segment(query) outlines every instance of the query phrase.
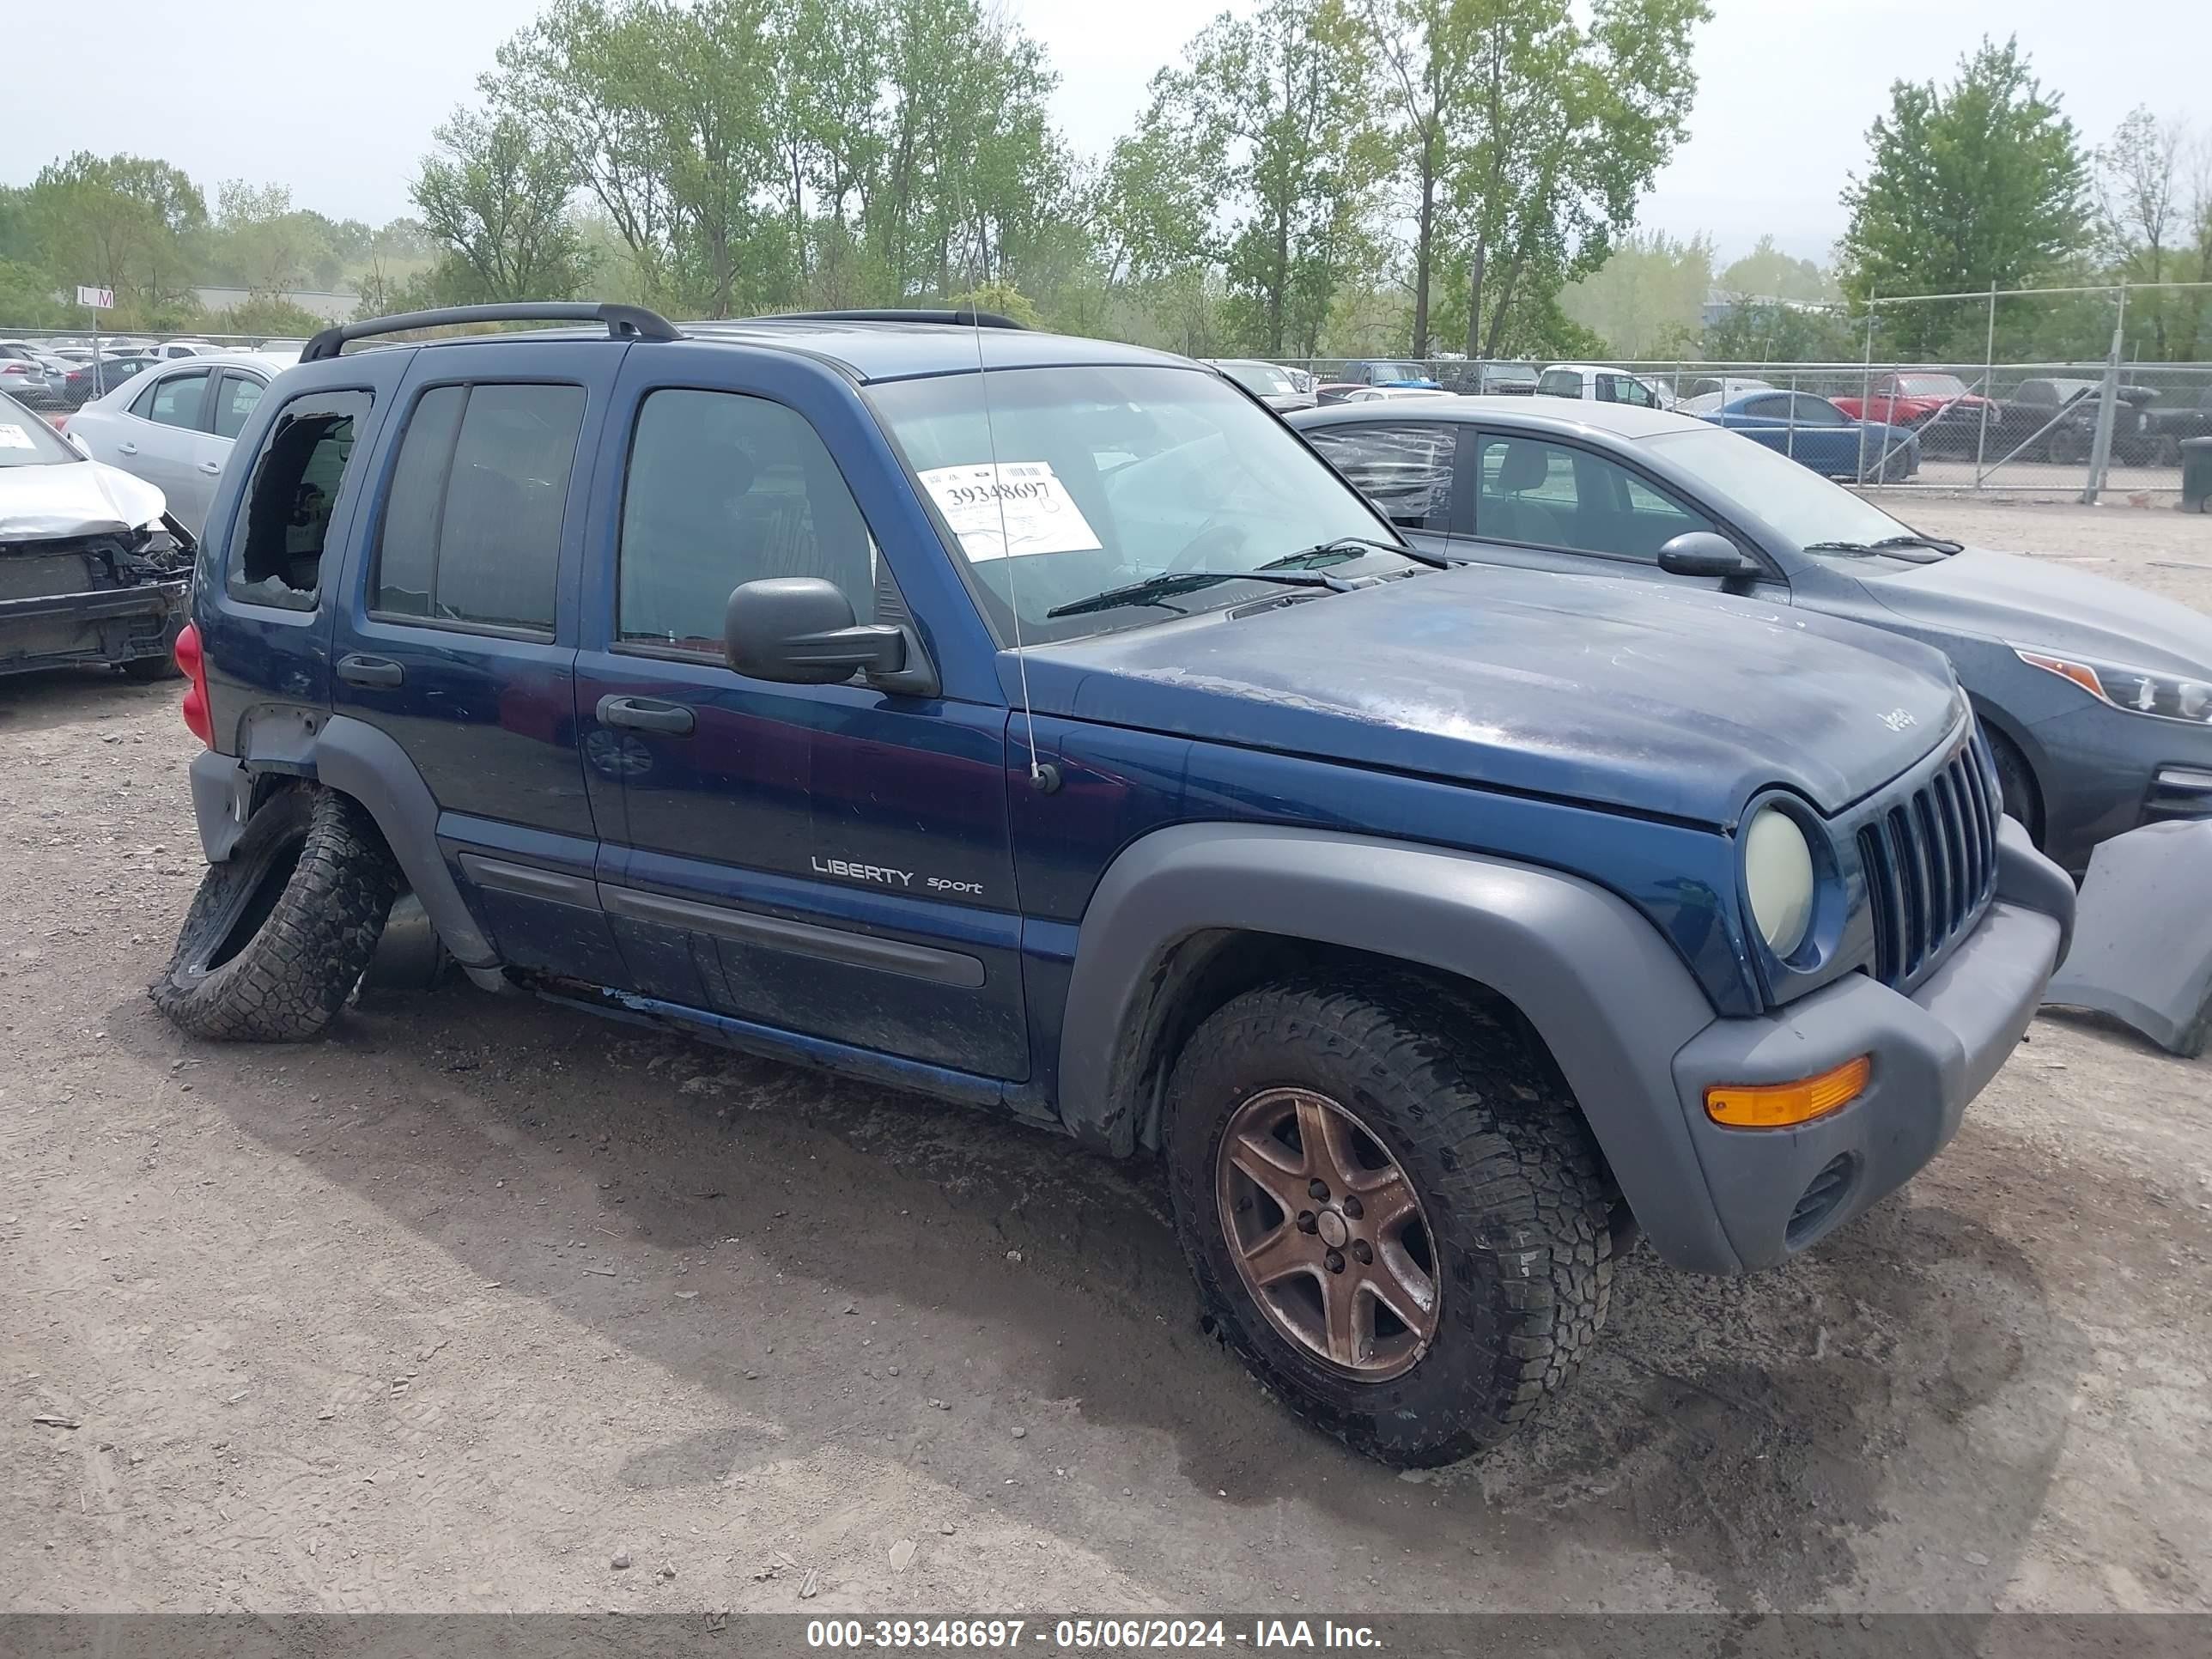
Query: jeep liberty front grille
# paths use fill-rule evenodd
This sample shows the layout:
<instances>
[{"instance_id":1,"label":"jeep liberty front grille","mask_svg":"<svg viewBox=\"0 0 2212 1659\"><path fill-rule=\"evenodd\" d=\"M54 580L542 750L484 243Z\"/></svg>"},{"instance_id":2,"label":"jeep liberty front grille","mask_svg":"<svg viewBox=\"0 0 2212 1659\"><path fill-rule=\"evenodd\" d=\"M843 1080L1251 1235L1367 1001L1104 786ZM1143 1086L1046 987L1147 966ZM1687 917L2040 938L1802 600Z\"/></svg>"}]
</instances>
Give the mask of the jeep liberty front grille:
<instances>
[{"instance_id":1,"label":"jeep liberty front grille","mask_svg":"<svg viewBox=\"0 0 2212 1659\"><path fill-rule=\"evenodd\" d=\"M1912 983L1978 916L1994 890L1996 870L1996 830L2002 809L1977 733L1923 785L1863 826L1856 841L1868 882L1876 943L1875 976L1894 989Z\"/></svg>"}]
</instances>

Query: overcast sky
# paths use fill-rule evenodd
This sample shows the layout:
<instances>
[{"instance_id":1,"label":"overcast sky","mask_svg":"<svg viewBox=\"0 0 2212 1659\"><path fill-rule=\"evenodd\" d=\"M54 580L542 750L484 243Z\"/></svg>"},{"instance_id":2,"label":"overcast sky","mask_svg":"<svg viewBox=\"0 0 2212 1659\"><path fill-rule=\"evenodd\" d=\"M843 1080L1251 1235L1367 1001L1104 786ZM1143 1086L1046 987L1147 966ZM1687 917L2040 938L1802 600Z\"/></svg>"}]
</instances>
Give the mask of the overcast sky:
<instances>
[{"instance_id":1,"label":"overcast sky","mask_svg":"<svg viewBox=\"0 0 2212 1659\"><path fill-rule=\"evenodd\" d=\"M27 183L47 158L82 149L160 156L185 167L213 200L217 181L235 177L290 185L295 204L376 222L408 210L407 184L435 125L492 64L495 47L535 14L538 0L374 0L368 6L273 0L104 0L82 7L12 0L5 28L8 89L0 182ZM2212 3L2179 0L1714 0L1715 18L1700 36L1690 137L1643 207L1642 223L1680 234L1711 231L1730 258L1769 230L1794 252L1822 258L1844 224L1837 194L1864 157L1864 133L1895 77L1941 78L1983 33L2015 32L2088 140L2100 143L2137 102L2212 129ZM1062 76L1056 112L1078 149L1101 152L1136 118L1152 72L1177 55L1205 0L1009 0Z\"/></svg>"}]
</instances>

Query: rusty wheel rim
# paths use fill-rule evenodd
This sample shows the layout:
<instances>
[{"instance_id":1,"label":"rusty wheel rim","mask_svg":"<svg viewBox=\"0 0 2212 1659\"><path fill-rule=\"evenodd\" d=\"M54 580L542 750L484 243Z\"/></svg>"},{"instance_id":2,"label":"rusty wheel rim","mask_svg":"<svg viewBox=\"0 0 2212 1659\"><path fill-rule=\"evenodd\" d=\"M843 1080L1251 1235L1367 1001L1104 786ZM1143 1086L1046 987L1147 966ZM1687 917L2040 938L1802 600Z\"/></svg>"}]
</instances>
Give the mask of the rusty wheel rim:
<instances>
[{"instance_id":1,"label":"rusty wheel rim","mask_svg":"<svg viewBox=\"0 0 2212 1659\"><path fill-rule=\"evenodd\" d=\"M1325 1096L1302 1088L1273 1088L1251 1097L1231 1115L1217 1154L1217 1200L1226 1244L1246 1289L1279 1335L1325 1365L1359 1381L1381 1382L1404 1374L1425 1355L1439 1327L1441 1289L1432 1233L1411 1181L1383 1145L1351 1111Z\"/></svg>"}]
</instances>

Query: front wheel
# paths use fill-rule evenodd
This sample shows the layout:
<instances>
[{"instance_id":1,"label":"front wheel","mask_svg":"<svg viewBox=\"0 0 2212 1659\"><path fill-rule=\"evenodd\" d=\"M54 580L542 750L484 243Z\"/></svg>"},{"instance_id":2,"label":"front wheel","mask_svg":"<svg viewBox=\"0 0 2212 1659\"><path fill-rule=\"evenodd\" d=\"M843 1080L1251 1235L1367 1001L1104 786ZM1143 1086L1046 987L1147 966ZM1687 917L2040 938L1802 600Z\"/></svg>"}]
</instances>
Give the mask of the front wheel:
<instances>
[{"instance_id":1,"label":"front wheel","mask_svg":"<svg viewBox=\"0 0 2212 1659\"><path fill-rule=\"evenodd\" d=\"M1165 1139L1176 1226L1213 1329L1295 1413L1366 1455L1400 1468L1447 1464L1498 1443L1571 1374L1606 1319L1612 1274L1612 1188L1589 1129L1547 1054L1508 1010L1460 1001L1409 980L1370 996L1314 983L1267 986L1237 998L1204 1022L1179 1057L1170 1082Z\"/></svg>"}]
</instances>

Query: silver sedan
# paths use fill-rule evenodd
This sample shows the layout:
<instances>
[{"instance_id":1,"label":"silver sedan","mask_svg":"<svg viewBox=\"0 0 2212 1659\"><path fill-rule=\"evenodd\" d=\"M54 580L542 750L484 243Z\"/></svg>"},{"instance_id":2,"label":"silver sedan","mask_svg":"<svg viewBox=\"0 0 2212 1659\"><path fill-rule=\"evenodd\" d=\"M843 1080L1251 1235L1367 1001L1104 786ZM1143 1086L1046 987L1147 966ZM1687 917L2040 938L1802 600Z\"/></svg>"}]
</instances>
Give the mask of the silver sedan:
<instances>
[{"instance_id":1,"label":"silver sedan","mask_svg":"<svg viewBox=\"0 0 2212 1659\"><path fill-rule=\"evenodd\" d=\"M67 428L94 458L154 483L164 492L172 514L197 536L204 524L214 490L234 441L271 379L296 359L296 353L237 353L186 357L149 370L104 394L67 419Z\"/></svg>"}]
</instances>

